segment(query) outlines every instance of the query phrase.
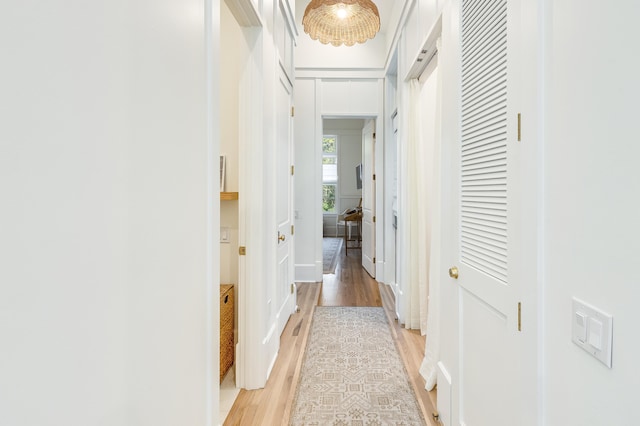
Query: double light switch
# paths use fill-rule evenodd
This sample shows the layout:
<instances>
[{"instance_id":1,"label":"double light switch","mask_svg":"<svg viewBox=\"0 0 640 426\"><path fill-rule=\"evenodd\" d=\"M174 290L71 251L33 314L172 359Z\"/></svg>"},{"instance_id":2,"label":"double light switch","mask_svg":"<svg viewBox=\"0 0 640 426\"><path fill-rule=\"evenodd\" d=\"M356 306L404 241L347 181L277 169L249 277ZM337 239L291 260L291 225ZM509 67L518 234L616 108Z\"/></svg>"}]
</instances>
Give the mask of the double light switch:
<instances>
[{"instance_id":1,"label":"double light switch","mask_svg":"<svg viewBox=\"0 0 640 426\"><path fill-rule=\"evenodd\" d=\"M574 343L599 360L610 368L612 365L612 316L578 299L573 298L573 309L572 338Z\"/></svg>"}]
</instances>

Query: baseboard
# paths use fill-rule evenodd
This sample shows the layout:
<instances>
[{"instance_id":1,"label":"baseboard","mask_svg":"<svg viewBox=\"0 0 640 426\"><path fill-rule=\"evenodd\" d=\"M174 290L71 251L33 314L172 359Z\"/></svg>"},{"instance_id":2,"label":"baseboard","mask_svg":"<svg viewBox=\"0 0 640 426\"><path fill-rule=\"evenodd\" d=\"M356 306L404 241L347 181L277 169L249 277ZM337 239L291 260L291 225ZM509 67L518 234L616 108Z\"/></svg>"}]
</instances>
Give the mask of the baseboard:
<instances>
[{"instance_id":1,"label":"baseboard","mask_svg":"<svg viewBox=\"0 0 640 426\"><path fill-rule=\"evenodd\" d=\"M295 267L295 279L294 277L295 282L317 282L316 277L317 274L316 269L316 264L296 264Z\"/></svg>"},{"instance_id":2,"label":"baseboard","mask_svg":"<svg viewBox=\"0 0 640 426\"><path fill-rule=\"evenodd\" d=\"M442 362L437 362L437 409L441 423L447 426L451 426L451 377L447 370Z\"/></svg>"},{"instance_id":3,"label":"baseboard","mask_svg":"<svg viewBox=\"0 0 640 426\"><path fill-rule=\"evenodd\" d=\"M380 260L377 260L375 265L376 271L376 277L380 277L381 281L385 279L385 274L384 276L385 270L385 262Z\"/></svg>"}]
</instances>

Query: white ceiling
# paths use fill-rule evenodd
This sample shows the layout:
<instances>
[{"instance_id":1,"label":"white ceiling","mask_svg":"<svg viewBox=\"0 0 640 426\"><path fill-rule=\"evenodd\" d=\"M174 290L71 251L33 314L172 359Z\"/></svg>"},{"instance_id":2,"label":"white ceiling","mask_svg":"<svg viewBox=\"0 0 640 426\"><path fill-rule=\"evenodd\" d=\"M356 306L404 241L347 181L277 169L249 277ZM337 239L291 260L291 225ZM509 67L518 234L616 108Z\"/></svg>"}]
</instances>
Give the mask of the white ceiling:
<instances>
[{"instance_id":1,"label":"white ceiling","mask_svg":"<svg viewBox=\"0 0 640 426\"><path fill-rule=\"evenodd\" d=\"M388 28L391 16L392 16L394 4L400 3L404 3L403 1L393 0L372 0L378 8L381 20L381 32L387 34L388 32Z\"/></svg>"}]
</instances>

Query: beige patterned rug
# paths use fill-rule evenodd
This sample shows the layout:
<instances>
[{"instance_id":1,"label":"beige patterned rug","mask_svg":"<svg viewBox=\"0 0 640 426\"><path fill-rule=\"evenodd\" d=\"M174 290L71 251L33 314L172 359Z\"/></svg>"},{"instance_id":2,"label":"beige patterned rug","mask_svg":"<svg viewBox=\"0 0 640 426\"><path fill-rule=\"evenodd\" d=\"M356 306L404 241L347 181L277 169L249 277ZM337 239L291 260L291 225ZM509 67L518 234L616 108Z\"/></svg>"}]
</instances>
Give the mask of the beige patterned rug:
<instances>
[{"instance_id":1,"label":"beige patterned rug","mask_svg":"<svg viewBox=\"0 0 640 426\"><path fill-rule=\"evenodd\" d=\"M343 238L337 238L323 237L323 274L331 274L335 273L338 258L343 242Z\"/></svg>"},{"instance_id":2,"label":"beige patterned rug","mask_svg":"<svg viewBox=\"0 0 640 426\"><path fill-rule=\"evenodd\" d=\"M313 318L290 420L290 425L338 425L342 426L387 425L424 425L425 423L410 385L405 368L397 352L383 308L371 307L316 307Z\"/></svg>"}]
</instances>

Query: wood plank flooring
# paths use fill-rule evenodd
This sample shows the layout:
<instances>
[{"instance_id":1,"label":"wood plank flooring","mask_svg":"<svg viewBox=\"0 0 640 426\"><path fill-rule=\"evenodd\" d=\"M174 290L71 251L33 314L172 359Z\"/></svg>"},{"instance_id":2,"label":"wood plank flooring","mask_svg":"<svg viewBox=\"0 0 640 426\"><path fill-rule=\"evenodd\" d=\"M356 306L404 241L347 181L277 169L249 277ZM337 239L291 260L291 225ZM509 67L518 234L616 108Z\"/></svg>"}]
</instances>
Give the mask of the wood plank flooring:
<instances>
[{"instance_id":1,"label":"wood plank flooring","mask_svg":"<svg viewBox=\"0 0 640 426\"><path fill-rule=\"evenodd\" d=\"M335 274L324 274L318 306L382 306L382 301L378 286L378 282L367 273L362 266L361 253L359 249L350 249L349 256L345 255L344 244L341 250L336 268Z\"/></svg>"},{"instance_id":2,"label":"wood plank flooring","mask_svg":"<svg viewBox=\"0 0 640 426\"><path fill-rule=\"evenodd\" d=\"M423 358L425 338L414 330L407 330L400 326L395 319L395 303L394 296L390 288L370 277L361 265L360 250L350 250L346 257L343 246L335 274L324 275L323 283L298 283L297 300L300 311L291 316L282 334L279 355L264 389L248 391L241 390L224 423L225 426L240 425L287 425L292 405L311 319L315 306L383 306L392 326L392 334L397 344L398 350L403 360L423 414L429 426L437 426L432 417L436 404L436 391L428 392L424 389L424 381L418 371Z\"/></svg>"}]
</instances>

